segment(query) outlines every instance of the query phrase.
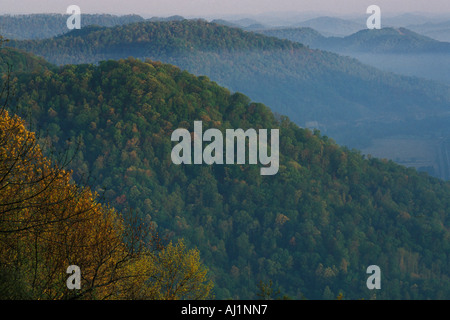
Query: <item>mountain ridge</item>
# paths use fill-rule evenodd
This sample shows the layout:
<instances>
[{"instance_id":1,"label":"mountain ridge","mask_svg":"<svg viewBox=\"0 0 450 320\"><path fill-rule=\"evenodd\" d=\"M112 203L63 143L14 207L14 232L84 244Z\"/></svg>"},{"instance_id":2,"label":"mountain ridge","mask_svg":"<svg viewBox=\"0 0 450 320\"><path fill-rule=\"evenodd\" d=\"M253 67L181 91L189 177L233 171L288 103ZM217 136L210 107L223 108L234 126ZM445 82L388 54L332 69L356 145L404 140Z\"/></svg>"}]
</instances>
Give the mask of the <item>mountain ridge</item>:
<instances>
[{"instance_id":1,"label":"mountain ridge","mask_svg":"<svg viewBox=\"0 0 450 320\"><path fill-rule=\"evenodd\" d=\"M359 153L337 145L332 140L316 131L300 128L285 117L276 118L269 108L239 93L233 93L204 77L198 77L171 65L129 58L125 60L104 61L97 64L67 65L40 73L20 73L14 83L17 100L17 109L32 113L33 118L41 127L41 137L64 149L68 141L80 141L80 148L71 165L76 181L88 173L94 178L92 188L100 193L118 209L132 208L137 216L146 219L173 238L183 237L188 245L197 247L215 282L216 296L220 299L252 299L256 297L258 280L266 284L270 280L285 294L293 298L334 299L340 292L348 299L372 298L373 292L365 288L367 266L377 263L383 272L383 290L377 293L377 298L396 299L445 298L449 296L448 253L450 184L388 161L364 157ZM280 171L274 177L260 176L258 166L246 165L175 165L170 161L171 132L179 127L191 129L195 120L201 120L208 128L280 128Z\"/></svg>"},{"instance_id":2,"label":"mountain ridge","mask_svg":"<svg viewBox=\"0 0 450 320\"><path fill-rule=\"evenodd\" d=\"M302 43L311 47L340 53L357 52L394 53L412 54L429 53L450 53L450 43L436 40L402 27L398 28L386 27L379 30L375 29L371 30L365 29L344 37L325 37L314 29L294 28L280 28L257 31L264 34Z\"/></svg>"},{"instance_id":3,"label":"mountain ridge","mask_svg":"<svg viewBox=\"0 0 450 320\"><path fill-rule=\"evenodd\" d=\"M12 41L8 44L45 57L53 63L97 63L101 60L126 58L132 56L143 60L147 58L176 65L197 75L204 75L233 91L243 92L253 100L266 103L277 113L286 115L303 127L314 126L340 143L358 149L364 149L379 140L406 134L414 139L430 136L437 140L439 136L448 134L445 127L434 128L430 124L436 118L446 118L450 99L450 87L430 81L383 72L363 64L354 59L329 52L309 48L297 43L211 23L203 20L184 20L167 22L145 22L100 29L85 36L63 37L38 41ZM443 169L435 157L426 159L428 171L442 176ZM424 153L417 149L416 159L422 157ZM391 157L386 153L380 157Z\"/></svg>"},{"instance_id":4,"label":"mountain ridge","mask_svg":"<svg viewBox=\"0 0 450 320\"><path fill-rule=\"evenodd\" d=\"M42 39L54 37L68 32L67 23L67 19L71 15L67 14L51 13L45 14L31 14L9 15L0 15L0 33L7 38L24 40L29 39ZM83 14L81 21L81 27L83 28L93 24L107 26L121 25L139 21L144 21L145 19L138 15L134 14L120 16L108 14Z\"/></svg>"}]
</instances>

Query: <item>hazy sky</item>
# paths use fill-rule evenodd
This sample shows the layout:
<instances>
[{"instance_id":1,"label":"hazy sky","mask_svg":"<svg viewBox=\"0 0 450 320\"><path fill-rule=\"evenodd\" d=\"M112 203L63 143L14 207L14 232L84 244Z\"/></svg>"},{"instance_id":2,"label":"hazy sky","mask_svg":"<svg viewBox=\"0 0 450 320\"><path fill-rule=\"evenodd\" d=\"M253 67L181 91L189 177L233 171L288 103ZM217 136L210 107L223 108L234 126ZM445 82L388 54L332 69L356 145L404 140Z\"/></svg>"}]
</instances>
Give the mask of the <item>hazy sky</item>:
<instances>
[{"instance_id":1,"label":"hazy sky","mask_svg":"<svg viewBox=\"0 0 450 320\"><path fill-rule=\"evenodd\" d=\"M325 0L0 0L0 13L42 13L46 12L59 13L64 13L69 5L78 5L83 13L101 13L124 14L134 13L149 16L157 16L182 15L187 17L192 16L216 16L232 14L258 14L268 12L294 12L317 11L331 13L338 15L359 13L364 14L366 9L369 5L375 4L381 7L382 13L404 13L409 12L432 13L450 13L450 0Z\"/></svg>"}]
</instances>

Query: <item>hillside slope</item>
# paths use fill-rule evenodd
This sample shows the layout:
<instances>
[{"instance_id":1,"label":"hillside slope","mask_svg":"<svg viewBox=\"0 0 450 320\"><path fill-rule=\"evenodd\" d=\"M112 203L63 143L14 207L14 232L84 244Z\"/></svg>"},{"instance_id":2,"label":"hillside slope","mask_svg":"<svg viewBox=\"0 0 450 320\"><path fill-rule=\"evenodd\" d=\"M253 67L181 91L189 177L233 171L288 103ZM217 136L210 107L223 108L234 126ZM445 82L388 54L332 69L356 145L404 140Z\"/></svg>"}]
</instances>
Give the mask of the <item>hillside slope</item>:
<instances>
[{"instance_id":1,"label":"hillside slope","mask_svg":"<svg viewBox=\"0 0 450 320\"><path fill-rule=\"evenodd\" d=\"M118 209L133 208L136 215L154 223L162 233L166 232L170 239L184 237L189 247L198 247L215 284L216 297L220 299L231 298L255 299L259 281L266 283L272 280L275 288L293 298L333 299L340 293L351 299L368 298L395 299L446 299L450 297L449 262L450 184L389 162L372 158L366 159L358 153L339 146L317 132L300 128L285 117L276 118L266 106L256 103L240 93L232 93L205 77L197 77L170 65L128 59L102 62L98 65L69 65L38 74L18 74L14 87L18 110L31 111L36 122L42 129L42 136L59 148L66 149L68 141L80 141L80 150L72 164L75 179L80 180L90 175L93 188ZM216 128L224 132L228 128L280 129L280 169L275 176L261 176L259 165L174 165L171 159L171 151L175 144L170 137L176 128L186 128L192 133L195 120L203 121L203 128ZM382 269L382 289L375 292L366 289L366 268L374 263Z\"/></svg>"},{"instance_id":2,"label":"hillside slope","mask_svg":"<svg viewBox=\"0 0 450 320\"><path fill-rule=\"evenodd\" d=\"M372 30L366 29L344 37L325 37L315 30L310 28L282 28L280 29L272 29L257 31L260 33L270 36L275 36L279 38L299 42L310 47L334 52L345 53L355 52L366 53L421 54L429 53L442 54L450 54L450 43L436 40L416 33L405 28L384 28L379 30L375 29Z\"/></svg>"},{"instance_id":3,"label":"hillside slope","mask_svg":"<svg viewBox=\"0 0 450 320\"><path fill-rule=\"evenodd\" d=\"M450 178L445 173L450 167L450 161L439 161L438 154L446 148L438 141L450 138L449 124L450 87L430 81L383 72L363 64L354 59L323 51L310 49L300 44L198 20L185 20L166 22L145 22L107 28L91 27L73 31L60 37L38 41L12 41L8 44L36 54L56 64L75 63L97 63L102 60L136 57L143 60L147 58L176 65L197 75L204 75L233 91L243 92L253 100L268 104L274 112L288 116L299 126L319 128L321 132L332 137L340 144L359 149L381 149L379 156L425 168L428 172L446 179ZM434 149L431 153L422 149L408 148L407 157L393 155L391 150L382 149L386 142L400 138L419 144L425 136L429 138Z\"/></svg>"},{"instance_id":4,"label":"hillside slope","mask_svg":"<svg viewBox=\"0 0 450 320\"><path fill-rule=\"evenodd\" d=\"M44 39L64 34L70 31L67 27L67 19L71 16L68 14L22 14L20 15L0 15L0 34L7 38L20 40L29 39ZM144 18L137 15L132 15L118 16L107 14L87 14L83 13L81 20L81 28L91 25L96 25L109 27L126 24L134 22L144 21Z\"/></svg>"},{"instance_id":5,"label":"hillside slope","mask_svg":"<svg viewBox=\"0 0 450 320\"><path fill-rule=\"evenodd\" d=\"M51 68L55 68L55 66L48 62L44 59L28 53L22 50L11 48L6 48L0 47L0 72L5 73L9 70L16 73L21 72L25 72L42 71Z\"/></svg>"}]
</instances>

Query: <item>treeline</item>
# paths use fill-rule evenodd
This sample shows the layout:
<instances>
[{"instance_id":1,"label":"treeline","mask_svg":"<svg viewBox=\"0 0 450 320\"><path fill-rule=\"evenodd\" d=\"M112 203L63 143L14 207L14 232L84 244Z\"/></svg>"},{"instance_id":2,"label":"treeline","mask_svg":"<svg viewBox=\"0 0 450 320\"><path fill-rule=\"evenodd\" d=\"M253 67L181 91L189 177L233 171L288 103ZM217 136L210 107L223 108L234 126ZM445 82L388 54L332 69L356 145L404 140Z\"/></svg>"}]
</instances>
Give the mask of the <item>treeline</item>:
<instances>
[{"instance_id":1,"label":"treeline","mask_svg":"<svg viewBox=\"0 0 450 320\"><path fill-rule=\"evenodd\" d=\"M39 71L43 71L50 68L54 68L54 65L52 65L42 58L32 55L28 54L21 50L12 50L5 48L0 47L0 73L5 75L9 72L22 72ZM0 35L0 46L2 41L7 41L2 39Z\"/></svg>"},{"instance_id":2,"label":"treeline","mask_svg":"<svg viewBox=\"0 0 450 320\"><path fill-rule=\"evenodd\" d=\"M173 66L150 61L128 60L104 61L97 65L69 65L36 74L20 74L13 79L17 100L14 107L31 113L34 120L43 128L39 131L44 143L64 150L68 141L79 141L79 149L70 165L75 181L82 181L88 175L94 190L119 211L132 208L136 217L148 223L173 241L183 237L188 248L198 247L204 263L210 270L217 298L257 298L264 284L272 283L274 288L291 298L334 299L340 294L349 299L373 298L374 294L365 287L367 265L378 264L382 271L382 290L376 291L376 297L384 299L445 299L449 297L449 232L450 184L384 160L363 157L359 152L342 147L319 132L300 128L285 117L277 117L264 105L251 102L249 98L239 93L233 93L204 77L196 77ZM280 171L274 176L261 176L257 165L173 165L170 156L173 145L170 139L172 131L183 126L192 132L194 120L202 120L204 129L249 128L280 128Z\"/></svg>"}]
</instances>

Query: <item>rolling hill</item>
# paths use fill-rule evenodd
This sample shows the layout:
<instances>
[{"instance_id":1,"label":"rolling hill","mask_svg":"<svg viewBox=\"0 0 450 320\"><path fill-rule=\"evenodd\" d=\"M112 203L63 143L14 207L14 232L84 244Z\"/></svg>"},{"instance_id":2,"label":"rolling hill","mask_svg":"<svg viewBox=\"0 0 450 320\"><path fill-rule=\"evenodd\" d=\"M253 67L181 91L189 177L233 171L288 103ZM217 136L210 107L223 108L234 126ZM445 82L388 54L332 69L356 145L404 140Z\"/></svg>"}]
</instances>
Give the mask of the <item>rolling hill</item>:
<instances>
[{"instance_id":1,"label":"rolling hill","mask_svg":"<svg viewBox=\"0 0 450 320\"><path fill-rule=\"evenodd\" d=\"M42 71L56 67L44 59L28 53L22 50L7 48L0 47L0 73L5 74L9 71L16 73L25 72Z\"/></svg>"},{"instance_id":2,"label":"rolling hill","mask_svg":"<svg viewBox=\"0 0 450 320\"><path fill-rule=\"evenodd\" d=\"M340 292L348 299L448 299L450 286L448 273L450 184L389 161L363 157L360 153L338 145L318 132L300 128L285 117L277 117L264 105L253 102L243 94L234 93L203 76L197 77L174 66L148 60L144 62L131 58L124 60L56 67L36 72L14 74L13 88L16 98L12 107L27 114L40 129L41 138L58 150L65 150L77 140L80 146L70 167L77 182L90 175L92 188L103 196L103 200L121 211L131 208L136 216L152 223L171 239L184 238L188 246L198 248L214 282L216 298L256 299L259 282L270 283L290 298L335 299ZM171 133L178 128L185 128L192 132L195 120L201 120L205 128L216 128L223 132L231 128L280 129L280 169L275 176L261 176L258 165L175 165L171 159ZM382 271L382 290L375 292L366 289L366 267L378 264Z\"/></svg>"},{"instance_id":3,"label":"rolling hill","mask_svg":"<svg viewBox=\"0 0 450 320\"><path fill-rule=\"evenodd\" d=\"M416 32L422 34L440 41L450 42L450 20L445 21L437 22L429 22L418 24L411 24L407 26L407 28Z\"/></svg>"},{"instance_id":4,"label":"rolling hill","mask_svg":"<svg viewBox=\"0 0 450 320\"><path fill-rule=\"evenodd\" d=\"M450 164L446 160L438 161L439 155L447 149L439 141L449 138L449 120L450 90L448 86L425 80L388 73L363 64L354 59L329 52L308 48L301 44L212 23L201 20L184 20L167 22L143 22L108 28L102 27L88 27L51 39L27 41L10 41L8 45L32 52L55 64L78 63L97 63L102 60L126 58L132 56L143 60L147 58L173 64L198 75L204 75L233 91L243 92L253 100L269 104L274 112L288 116L301 127L313 127L332 137L339 143L353 148L379 150L386 140L399 139L414 141L428 137L433 141L434 152L423 159L424 150L414 149L404 155L397 156L396 161L409 164L448 180L446 173ZM390 149L375 155L393 159Z\"/></svg>"},{"instance_id":5,"label":"rolling hill","mask_svg":"<svg viewBox=\"0 0 450 320\"><path fill-rule=\"evenodd\" d=\"M0 15L0 34L6 38L17 39L43 39L48 38L66 33L69 31L66 24L67 19L71 15L65 14L22 14L20 15ZM109 27L126 24L134 22L144 21L144 18L138 15L130 15L120 16L105 14L82 14L81 25L82 28L90 25L96 25Z\"/></svg>"},{"instance_id":6,"label":"rolling hill","mask_svg":"<svg viewBox=\"0 0 450 320\"><path fill-rule=\"evenodd\" d=\"M346 36L362 30L366 27L365 22L362 18L361 23L353 21L335 17L323 16L310 19L296 24L290 27L304 27L311 28L317 31L326 36Z\"/></svg>"},{"instance_id":7,"label":"rolling hill","mask_svg":"<svg viewBox=\"0 0 450 320\"><path fill-rule=\"evenodd\" d=\"M315 30L310 28L278 28L258 31L263 34L293 41L301 43L310 47L344 54L355 53L381 53L404 54L424 54L429 53L450 55L450 43L446 42L442 42L416 33L405 28L384 28L379 30L375 29L371 30L368 29L359 31L351 35L343 37L326 37Z\"/></svg>"}]
</instances>

